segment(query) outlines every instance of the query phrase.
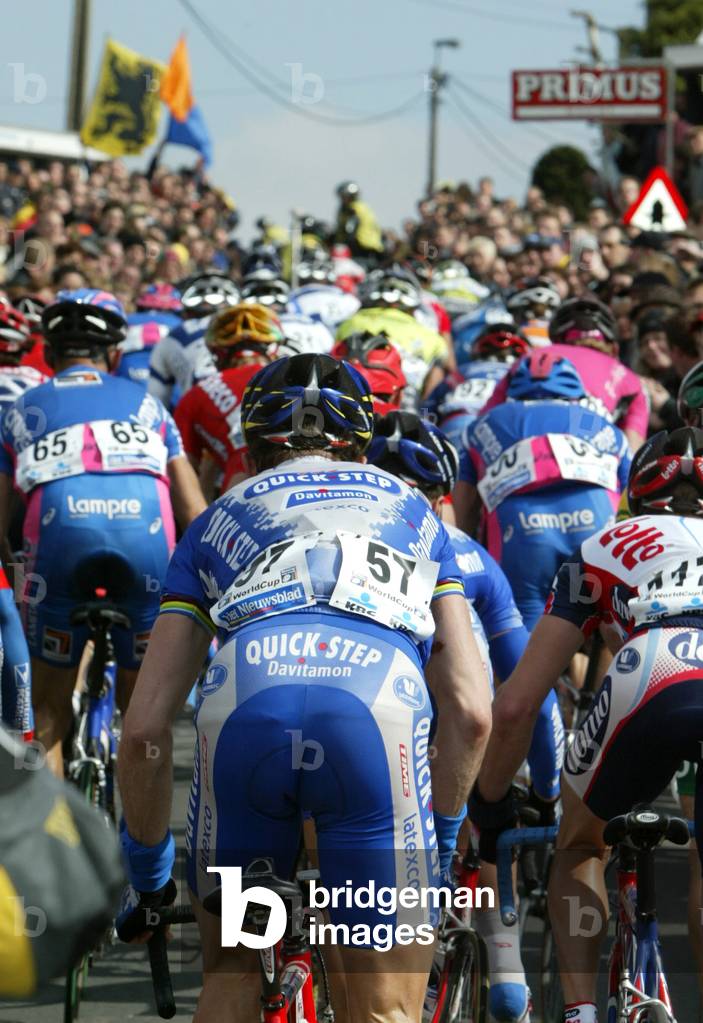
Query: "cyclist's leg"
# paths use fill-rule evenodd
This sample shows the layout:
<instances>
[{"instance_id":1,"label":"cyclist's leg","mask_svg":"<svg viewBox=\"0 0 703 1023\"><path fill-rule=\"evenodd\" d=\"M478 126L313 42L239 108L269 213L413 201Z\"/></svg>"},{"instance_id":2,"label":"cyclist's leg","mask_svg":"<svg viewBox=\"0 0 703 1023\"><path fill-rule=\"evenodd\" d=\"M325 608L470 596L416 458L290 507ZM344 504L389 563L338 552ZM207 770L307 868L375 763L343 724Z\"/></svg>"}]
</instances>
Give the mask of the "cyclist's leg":
<instances>
[{"instance_id":1,"label":"cyclist's leg","mask_svg":"<svg viewBox=\"0 0 703 1023\"><path fill-rule=\"evenodd\" d=\"M259 1018L261 993L259 962L257 953L242 946L235 948L223 948L221 944L221 919L204 910L191 891L191 900L200 932L203 961L203 986L192 1023L230 1023L235 1020L253 1021Z\"/></svg>"},{"instance_id":2,"label":"cyclist's leg","mask_svg":"<svg viewBox=\"0 0 703 1023\"><path fill-rule=\"evenodd\" d=\"M58 777L63 777L63 767L62 744L69 732L73 715L72 702L72 695L76 674L76 667L60 667L37 657L31 657L32 681L32 693L35 722L35 739L45 749L47 766Z\"/></svg>"},{"instance_id":3,"label":"cyclist's leg","mask_svg":"<svg viewBox=\"0 0 703 1023\"><path fill-rule=\"evenodd\" d=\"M703 999L703 928L701 924L701 915L703 907L703 890L700 859L695 839L692 838L689 849L688 928L689 940L694 960L701 998ZM679 799L683 815L689 819L694 819L695 813L694 803L697 780L697 764L687 761L678 776Z\"/></svg>"}]
</instances>

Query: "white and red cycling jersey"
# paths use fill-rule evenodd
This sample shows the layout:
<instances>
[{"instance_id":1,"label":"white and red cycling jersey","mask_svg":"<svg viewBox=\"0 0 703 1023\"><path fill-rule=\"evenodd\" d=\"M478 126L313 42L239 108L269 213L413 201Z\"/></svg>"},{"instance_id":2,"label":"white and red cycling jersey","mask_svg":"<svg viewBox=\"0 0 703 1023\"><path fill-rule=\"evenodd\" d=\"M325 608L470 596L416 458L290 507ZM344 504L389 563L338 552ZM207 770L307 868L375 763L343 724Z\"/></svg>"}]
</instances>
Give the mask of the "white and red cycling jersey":
<instances>
[{"instance_id":1,"label":"white and red cycling jersey","mask_svg":"<svg viewBox=\"0 0 703 1023\"><path fill-rule=\"evenodd\" d=\"M204 451L208 452L224 474L223 489L227 489L233 477L245 471L242 455L246 448L241 427L241 399L249 380L262 368L262 364L247 364L210 375L195 385L181 398L174 412L174 418L180 432L186 453L198 463Z\"/></svg>"},{"instance_id":2,"label":"white and red cycling jersey","mask_svg":"<svg viewBox=\"0 0 703 1023\"><path fill-rule=\"evenodd\" d=\"M640 377L614 357L594 349L579 345L554 344L550 346L550 351L571 361L576 368L588 395L598 400L602 407L597 409L602 415L604 410L623 432L632 432L642 437L642 442L646 438L649 418L649 404ZM506 401L508 388L512 376L521 360L517 361L511 368L506 377L499 383L482 411L487 410Z\"/></svg>"},{"instance_id":3,"label":"white and red cycling jersey","mask_svg":"<svg viewBox=\"0 0 703 1023\"><path fill-rule=\"evenodd\" d=\"M668 515L641 515L605 528L589 537L581 546L580 559L563 563L558 573L545 612L572 622L587 635L600 623L612 627L623 642L637 630L656 626L701 628L703 621L703 521L697 518Z\"/></svg>"},{"instance_id":4,"label":"white and red cycling jersey","mask_svg":"<svg viewBox=\"0 0 703 1023\"><path fill-rule=\"evenodd\" d=\"M8 365L0 367L0 413L3 412L27 391L47 381L49 377L32 366L26 365Z\"/></svg>"}]
</instances>

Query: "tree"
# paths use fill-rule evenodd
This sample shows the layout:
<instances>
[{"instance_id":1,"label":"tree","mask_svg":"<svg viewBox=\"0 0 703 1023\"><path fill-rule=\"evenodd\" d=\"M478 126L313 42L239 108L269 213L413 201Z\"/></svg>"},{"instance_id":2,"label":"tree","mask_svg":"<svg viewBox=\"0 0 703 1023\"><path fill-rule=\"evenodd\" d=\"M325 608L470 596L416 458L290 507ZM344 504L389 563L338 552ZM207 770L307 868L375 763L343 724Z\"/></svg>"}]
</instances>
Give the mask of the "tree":
<instances>
[{"instance_id":1,"label":"tree","mask_svg":"<svg viewBox=\"0 0 703 1023\"><path fill-rule=\"evenodd\" d=\"M660 57L666 45L693 43L703 30L703 4L698 0L647 0L646 6L647 14L646 25L642 30L631 26L618 29L621 57Z\"/></svg>"},{"instance_id":2,"label":"tree","mask_svg":"<svg viewBox=\"0 0 703 1023\"><path fill-rule=\"evenodd\" d=\"M585 154L578 148L568 145L554 146L545 152L535 164L532 174L532 183L542 189L546 199L550 202L563 202L572 209L577 219L585 219L589 200L593 197L588 181L594 172Z\"/></svg>"}]
</instances>

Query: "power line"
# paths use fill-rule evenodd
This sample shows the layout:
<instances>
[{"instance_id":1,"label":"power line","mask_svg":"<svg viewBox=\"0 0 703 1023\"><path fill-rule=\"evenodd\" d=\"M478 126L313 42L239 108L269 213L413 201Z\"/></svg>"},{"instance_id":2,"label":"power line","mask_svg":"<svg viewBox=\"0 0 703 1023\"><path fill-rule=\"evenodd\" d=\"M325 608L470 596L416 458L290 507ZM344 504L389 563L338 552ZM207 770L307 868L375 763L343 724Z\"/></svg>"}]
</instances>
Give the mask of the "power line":
<instances>
[{"instance_id":1,"label":"power line","mask_svg":"<svg viewBox=\"0 0 703 1023\"><path fill-rule=\"evenodd\" d=\"M379 122L399 116L416 104L425 94L423 89L391 110L355 118L342 118L310 110L282 97L275 89L284 87L264 69L253 71L232 52L236 47L229 39L225 39L221 32L216 32L189 0L177 0L191 16L207 39L223 58L260 92L287 111L317 123L332 125L355 127ZM261 76L272 78L274 86L269 85Z\"/></svg>"},{"instance_id":2,"label":"power line","mask_svg":"<svg viewBox=\"0 0 703 1023\"><path fill-rule=\"evenodd\" d=\"M482 10L478 8L464 6L453 0L412 0L412 2L435 9L439 7L458 13L468 14L510 26L520 25L531 28L547 28L553 31L559 31L573 33L573 28L570 24L538 19L520 18L507 13L503 14L496 12Z\"/></svg>"},{"instance_id":3,"label":"power line","mask_svg":"<svg viewBox=\"0 0 703 1023\"><path fill-rule=\"evenodd\" d=\"M503 162L502 158L498 157L485 143L483 139L474 130L470 130L464 121L459 115L458 108L449 107L449 109L454 118L456 124L478 148L482 150L490 162L490 165L502 170L510 177L517 181L519 179L522 183L522 175L515 167Z\"/></svg>"},{"instance_id":4,"label":"power line","mask_svg":"<svg viewBox=\"0 0 703 1023\"><path fill-rule=\"evenodd\" d=\"M511 163L516 163L522 166L527 173L531 170L530 166L523 161L496 136L489 130L477 116L450 86L448 93L459 110L463 115L483 137L483 141L487 143Z\"/></svg>"},{"instance_id":5,"label":"power line","mask_svg":"<svg viewBox=\"0 0 703 1023\"><path fill-rule=\"evenodd\" d=\"M466 84L467 83L453 74L452 80L455 84L473 98L477 99L494 109L509 122L523 128L528 128L530 133L550 143L562 144L562 139L526 122L514 122L503 106L498 102Z\"/></svg>"}]
</instances>

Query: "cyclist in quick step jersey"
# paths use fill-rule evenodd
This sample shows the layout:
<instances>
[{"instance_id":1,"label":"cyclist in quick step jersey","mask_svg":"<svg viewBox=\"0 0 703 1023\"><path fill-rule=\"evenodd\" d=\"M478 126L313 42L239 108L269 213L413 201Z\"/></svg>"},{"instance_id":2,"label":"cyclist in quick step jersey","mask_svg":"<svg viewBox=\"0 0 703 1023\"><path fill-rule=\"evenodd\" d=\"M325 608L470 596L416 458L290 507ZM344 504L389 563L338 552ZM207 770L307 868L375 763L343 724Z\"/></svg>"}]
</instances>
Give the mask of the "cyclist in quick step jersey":
<instances>
[{"instance_id":1,"label":"cyclist in quick step jersey","mask_svg":"<svg viewBox=\"0 0 703 1023\"><path fill-rule=\"evenodd\" d=\"M688 427L654 436L635 454L627 487L634 518L596 532L560 567L545 614L535 629L521 662L495 698L494 731L469 807L480 827L482 856L492 857L499 832L514 825L516 817L509 785L529 745L536 707L588 634L600 625L606 625L615 657L566 758L562 785L563 813L549 883L549 912L556 941L568 1023L596 1023L596 982L600 948L609 915L603 869L608 857L603 841L603 823L641 802L652 802L668 785L683 757L700 765L703 730L703 626L700 553L703 541L703 431ZM699 855L703 849L702 803L703 773L699 767L696 785L696 833ZM574 930L569 917L574 898L589 927Z\"/></svg>"},{"instance_id":2,"label":"cyclist in quick step jersey","mask_svg":"<svg viewBox=\"0 0 703 1023\"><path fill-rule=\"evenodd\" d=\"M513 597L509 582L500 567L482 546L457 528L447 524L471 610L475 636L490 678L506 679L512 674L527 644L529 636ZM410 413L393 412L376 419L373 441L369 453L369 460L416 487L431 501L434 511L438 513L443 495L449 494L455 483L458 464L456 451L438 428ZM519 938L514 929L502 926L498 909L485 909L475 915L474 924L486 942L490 975L489 1009L494 1020L515 1021L524 1019L528 1010L529 996L520 954ZM537 730L528 757L533 777L541 778L553 771L557 753L551 740L545 747L542 737L562 732L556 701L552 695L542 706L543 727ZM495 870L484 863L479 883L496 885ZM547 809L533 787L531 804L544 813Z\"/></svg>"},{"instance_id":3,"label":"cyclist in quick step jersey","mask_svg":"<svg viewBox=\"0 0 703 1023\"><path fill-rule=\"evenodd\" d=\"M239 290L228 276L217 270L208 270L193 276L183 283L181 297L183 322L157 344L152 351L150 362L150 373L147 390L168 406L172 403L174 387L178 387L179 395L184 394L194 383L215 371L214 363L204 341L204 335L211 317L227 306L235 305L239 300Z\"/></svg>"},{"instance_id":4,"label":"cyclist in quick step jersey","mask_svg":"<svg viewBox=\"0 0 703 1023\"><path fill-rule=\"evenodd\" d=\"M247 384L263 365L269 362L283 336L278 318L266 308L255 304L241 303L216 315L209 324L205 337L207 346L214 358L218 371L190 389L179 402L174 412L174 418L182 437L186 453L196 469L200 469L203 453L207 452L222 476L222 490L226 489L246 474L245 455L246 448L241 429L241 399Z\"/></svg>"},{"instance_id":5,"label":"cyclist in quick step jersey","mask_svg":"<svg viewBox=\"0 0 703 1023\"><path fill-rule=\"evenodd\" d=\"M463 589L448 534L421 495L381 469L363 464L373 427L371 397L362 377L348 364L323 356L296 356L271 363L252 379L242 402L242 430L259 473L223 494L188 530L172 559L159 617L124 728L119 764L126 819L122 840L134 893L120 917L120 933L127 938L146 932L146 907L172 897L173 840L168 829L171 799L171 728L217 628L222 644L206 678L197 715L198 745L188 818L188 882L194 897L203 943L205 983L195 1019L204 1023L254 1018L259 1010L257 965L247 950L220 947L220 920L203 912L200 900L218 884L208 865L246 866L257 855L273 857L277 875L287 876L295 863L304 810L315 818L322 884L407 884L409 868L420 885L431 883L450 862L465 809L465 790L480 761L488 727L488 685L473 636ZM398 945L380 955L371 948L339 946L348 986L336 1010L340 1023L376 1019L419 1023L433 949ZM333 922L371 926L377 919L376 909L331 909ZM424 762L432 714L423 668L439 711L433 760ZM295 737L319 751L315 770L290 752ZM160 756L146 760L144 741L154 742ZM391 925L408 911L383 917Z\"/></svg>"},{"instance_id":6,"label":"cyclist in quick step jersey","mask_svg":"<svg viewBox=\"0 0 703 1023\"><path fill-rule=\"evenodd\" d=\"M131 619L131 629L114 629L116 659L121 669L117 697L124 708L157 610L160 587L176 537L168 483L176 513L183 528L206 506L194 474L183 452L178 432L165 408L137 384L110 376L107 371L117 358L116 346L126 333L126 320L119 302L109 293L84 289L61 294L43 313L43 323L56 376L17 401L5 413L0 424L0 535L6 535L13 484L28 501L23 530L26 566L22 613L31 655L37 736L47 749L50 764L57 774L62 770L61 743L69 728L75 669L88 636L87 627L74 627L69 620L75 604L95 597L96 588L106 588L110 599L122 606Z\"/></svg>"}]
</instances>

